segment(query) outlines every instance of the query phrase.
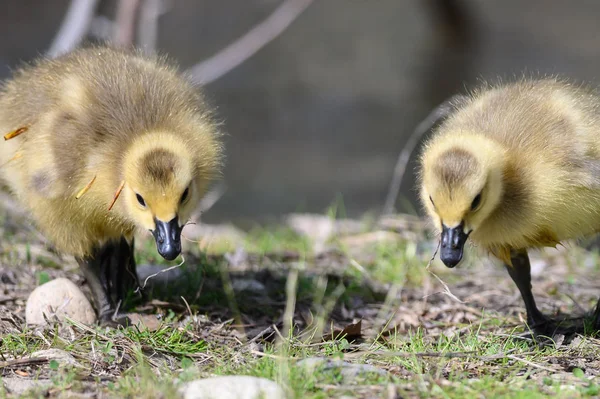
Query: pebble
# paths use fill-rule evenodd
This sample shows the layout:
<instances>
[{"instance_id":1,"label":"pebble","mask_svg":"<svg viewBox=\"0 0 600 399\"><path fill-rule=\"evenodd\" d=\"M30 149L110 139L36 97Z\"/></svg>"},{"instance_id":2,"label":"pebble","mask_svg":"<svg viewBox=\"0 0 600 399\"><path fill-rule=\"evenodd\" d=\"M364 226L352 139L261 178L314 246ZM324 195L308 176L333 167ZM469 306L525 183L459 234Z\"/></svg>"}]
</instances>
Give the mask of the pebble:
<instances>
[{"instance_id":1,"label":"pebble","mask_svg":"<svg viewBox=\"0 0 600 399\"><path fill-rule=\"evenodd\" d=\"M15 395L20 396L29 391L34 390L36 391L43 390L50 388L53 384L51 380L47 379L40 379L36 380L16 377L5 377L1 379L5 389L11 394Z\"/></svg>"},{"instance_id":2,"label":"pebble","mask_svg":"<svg viewBox=\"0 0 600 399\"><path fill-rule=\"evenodd\" d=\"M314 214L289 214L286 219L287 224L293 231L310 239L311 240L314 254L319 254L326 250L328 241L334 236L351 234L355 234L360 232L365 228L362 222L349 219L334 219L326 215Z\"/></svg>"},{"instance_id":3,"label":"pebble","mask_svg":"<svg viewBox=\"0 0 600 399\"><path fill-rule=\"evenodd\" d=\"M84 367L69 353L63 350L54 348L49 349L36 351L31 354L31 357L35 357L46 358L49 360L55 360L59 363L64 366L72 366L82 368Z\"/></svg>"},{"instance_id":4,"label":"pebble","mask_svg":"<svg viewBox=\"0 0 600 399\"><path fill-rule=\"evenodd\" d=\"M25 312L27 325L47 325L46 319L63 321L66 315L72 319L87 325L93 325L96 321L96 315L88 299L74 283L65 278L58 278L42 285L36 288L30 295L27 301Z\"/></svg>"},{"instance_id":5,"label":"pebble","mask_svg":"<svg viewBox=\"0 0 600 399\"><path fill-rule=\"evenodd\" d=\"M220 376L210 378L195 380L184 385L179 391L184 399L285 399L285 394L283 388L275 382L268 379L248 376Z\"/></svg>"}]
</instances>

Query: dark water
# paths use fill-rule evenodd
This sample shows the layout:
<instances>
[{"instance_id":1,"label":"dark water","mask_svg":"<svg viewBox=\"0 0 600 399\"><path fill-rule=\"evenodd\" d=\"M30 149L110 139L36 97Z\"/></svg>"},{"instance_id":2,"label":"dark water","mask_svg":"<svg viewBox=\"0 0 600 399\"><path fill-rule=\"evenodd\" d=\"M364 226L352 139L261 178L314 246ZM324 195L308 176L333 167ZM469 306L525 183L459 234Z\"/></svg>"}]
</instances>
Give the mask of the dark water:
<instances>
[{"instance_id":1,"label":"dark water","mask_svg":"<svg viewBox=\"0 0 600 399\"><path fill-rule=\"evenodd\" d=\"M204 89L224 122L228 159L225 174L228 192L206 216L206 220L258 219L295 211L322 211L341 197L346 211L351 216L378 209L383 203L396 158L414 127L437 104L454 93L477 83L478 79L510 78L524 71L562 74L580 80L596 83L600 69L599 2L546 0L455 1L466 9L467 17L449 31L429 6L437 0L419 1L389 0L316 0L314 4L281 36L244 64ZM209 56L266 17L280 1L270 0L232 0L208 1L176 0L172 10L160 20L159 47L187 67ZM3 3L0 15L0 72L4 75L21 60L27 60L46 50L68 1L29 1ZM414 165L411 161L402 189L402 198L410 204L398 201L398 210L411 211L414 201Z\"/></svg>"}]
</instances>

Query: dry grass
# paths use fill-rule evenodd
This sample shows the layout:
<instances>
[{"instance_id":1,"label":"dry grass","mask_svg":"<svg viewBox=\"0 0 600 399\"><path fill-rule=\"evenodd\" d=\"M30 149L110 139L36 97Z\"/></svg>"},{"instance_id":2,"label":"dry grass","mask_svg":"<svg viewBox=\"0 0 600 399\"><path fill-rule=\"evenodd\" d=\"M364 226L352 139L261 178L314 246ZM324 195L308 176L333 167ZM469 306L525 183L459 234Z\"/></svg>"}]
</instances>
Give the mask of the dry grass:
<instances>
[{"instance_id":1,"label":"dry grass","mask_svg":"<svg viewBox=\"0 0 600 399\"><path fill-rule=\"evenodd\" d=\"M502 268L478 256L454 271L435 261L428 271L426 265L435 247L416 219L395 217L378 226L350 231L341 229L314 253L314 243L282 227L255 230L232 252L204 254L189 242L185 266L151 279L147 289L154 300L134 310L139 326L121 330L87 327L71 321L35 331L24 326L24 305L29 292L40 283L63 275L86 288L73 260L60 258L40 242L39 236L18 217L6 214L3 224L0 307L0 374L5 381L39 380L46 384L31 391L32 398L44 393L52 397L74 397L176 397L176 388L186 381L214 375L237 374L261 376L278 381L297 398L360 397L543 397L554 394L564 397L598 396L600 389L596 382L600 369L600 341L592 337L577 337L542 346L523 335L523 307L516 289ZM534 259L534 290L541 308L548 314L577 314L593 305L600 288L596 255L577 248L537 254ZM151 241L142 241L139 246L139 263L157 262ZM62 349L72 356L72 362L35 352L51 348ZM299 360L320 356L331 361L311 369L298 364Z\"/></svg>"}]
</instances>

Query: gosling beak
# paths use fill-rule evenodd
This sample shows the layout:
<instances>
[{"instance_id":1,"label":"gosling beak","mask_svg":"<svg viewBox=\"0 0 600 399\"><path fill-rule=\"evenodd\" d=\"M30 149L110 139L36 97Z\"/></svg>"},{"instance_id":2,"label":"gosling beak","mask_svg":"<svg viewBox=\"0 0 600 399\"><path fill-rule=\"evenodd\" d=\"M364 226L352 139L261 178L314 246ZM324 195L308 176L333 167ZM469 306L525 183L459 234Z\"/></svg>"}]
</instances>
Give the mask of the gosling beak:
<instances>
[{"instance_id":1,"label":"gosling beak","mask_svg":"<svg viewBox=\"0 0 600 399\"><path fill-rule=\"evenodd\" d=\"M444 225L442 226L440 259L447 267L452 268L456 266L462 259L464 246L469 235L469 233L465 233L463 229L463 222L456 227L450 228Z\"/></svg>"},{"instance_id":2,"label":"gosling beak","mask_svg":"<svg viewBox=\"0 0 600 399\"><path fill-rule=\"evenodd\" d=\"M181 252L181 233L182 229L178 224L178 218L176 217L169 222L165 222L154 218L155 224L155 228L152 233L156 241L157 250L160 255L167 260L174 260Z\"/></svg>"}]
</instances>

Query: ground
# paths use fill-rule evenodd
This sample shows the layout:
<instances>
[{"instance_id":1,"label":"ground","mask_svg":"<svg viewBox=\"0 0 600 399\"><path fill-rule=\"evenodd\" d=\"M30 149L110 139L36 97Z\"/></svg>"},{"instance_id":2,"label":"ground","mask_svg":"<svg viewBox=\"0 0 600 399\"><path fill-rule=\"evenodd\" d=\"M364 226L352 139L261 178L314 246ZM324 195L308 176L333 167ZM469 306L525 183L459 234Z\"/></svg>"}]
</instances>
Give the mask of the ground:
<instances>
[{"instance_id":1,"label":"ground","mask_svg":"<svg viewBox=\"0 0 600 399\"><path fill-rule=\"evenodd\" d=\"M555 343L533 341L523 324L524 310L518 292L502 267L473 249L468 262L451 271L436 260L427 266L435 250L435 241L417 218L398 215L379 222L342 220L334 211L324 216L296 216L279 225L257 227L244 234L224 228L208 236L204 227L188 228L184 265L147 279L145 289L150 300L131 311L137 326L124 329L89 327L70 320L44 328L27 328L24 322L24 308L29 293L38 285L57 277L67 277L89 293L73 259L58 257L18 212L3 213L0 278L3 290L0 294L0 372L6 387L22 391L31 380L41 381L28 392L29 397L177 397L177 390L184 382L205 377L230 374L258 376L276 380L295 398L340 398L486 397L583 397L600 395L600 341L592 336L555 337ZM533 253L534 292L542 310L548 314L578 315L593 306L600 289L597 255L570 244L564 248ZM179 262L161 263L151 240L141 236L138 242L138 262L142 265L139 272L145 276ZM2 397L14 395L5 389Z\"/></svg>"}]
</instances>

